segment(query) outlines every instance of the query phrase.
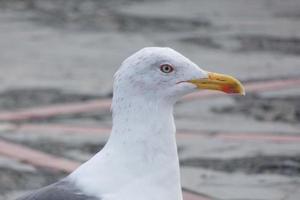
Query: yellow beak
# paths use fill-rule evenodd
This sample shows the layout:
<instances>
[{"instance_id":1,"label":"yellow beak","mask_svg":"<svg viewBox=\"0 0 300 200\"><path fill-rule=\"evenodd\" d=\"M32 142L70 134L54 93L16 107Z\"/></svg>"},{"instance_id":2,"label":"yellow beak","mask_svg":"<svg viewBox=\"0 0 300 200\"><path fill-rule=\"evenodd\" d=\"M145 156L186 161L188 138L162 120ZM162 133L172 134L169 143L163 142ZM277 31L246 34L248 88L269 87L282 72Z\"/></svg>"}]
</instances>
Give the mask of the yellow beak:
<instances>
[{"instance_id":1,"label":"yellow beak","mask_svg":"<svg viewBox=\"0 0 300 200\"><path fill-rule=\"evenodd\" d=\"M209 72L207 72L208 74L208 78L201 79L197 79L186 81L194 84L198 87L196 88L202 89L217 90L222 91L226 93L235 93L243 95L245 95L245 91L243 86L240 81L231 76L227 75Z\"/></svg>"}]
</instances>

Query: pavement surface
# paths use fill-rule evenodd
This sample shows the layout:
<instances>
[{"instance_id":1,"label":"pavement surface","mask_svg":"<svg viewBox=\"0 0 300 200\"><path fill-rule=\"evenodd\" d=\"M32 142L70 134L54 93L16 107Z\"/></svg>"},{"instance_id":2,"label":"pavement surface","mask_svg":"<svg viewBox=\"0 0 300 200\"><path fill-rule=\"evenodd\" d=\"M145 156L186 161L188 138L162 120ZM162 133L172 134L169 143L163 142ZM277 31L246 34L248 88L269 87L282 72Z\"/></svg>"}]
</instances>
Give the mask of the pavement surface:
<instances>
[{"instance_id":1,"label":"pavement surface","mask_svg":"<svg viewBox=\"0 0 300 200\"><path fill-rule=\"evenodd\" d=\"M169 46L179 51L207 70L230 74L239 78L246 86L247 95L243 97L229 96L214 93L202 92L186 97L176 105L175 116L178 133L178 150L181 164L182 184L186 200L296 200L300 199L300 24L300 1L296 0L232 0L220 1L188 0L140 1L118 0L114 1L94 0L81 1L77 0L0 0L0 200L12 200L28 191L51 183L63 177L102 148L108 138L111 126L111 115L109 109L112 90L112 77L122 61L132 53L145 46Z\"/></svg>"}]
</instances>

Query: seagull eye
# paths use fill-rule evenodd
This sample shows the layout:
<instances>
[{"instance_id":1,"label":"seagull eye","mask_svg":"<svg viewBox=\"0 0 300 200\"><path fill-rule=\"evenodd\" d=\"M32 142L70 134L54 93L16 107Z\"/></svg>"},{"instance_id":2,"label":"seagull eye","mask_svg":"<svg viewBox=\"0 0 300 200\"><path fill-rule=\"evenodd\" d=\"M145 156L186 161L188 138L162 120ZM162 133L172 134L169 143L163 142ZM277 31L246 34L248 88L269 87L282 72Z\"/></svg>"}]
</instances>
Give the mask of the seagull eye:
<instances>
[{"instance_id":1,"label":"seagull eye","mask_svg":"<svg viewBox=\"0 0 300 200\"><path fill-rule=\"evenodd\" d=\"M170 73L175 69L170 65L168 64L164 64L160 66L160 70L164 73Z\"/></svg>"}]
</instances>

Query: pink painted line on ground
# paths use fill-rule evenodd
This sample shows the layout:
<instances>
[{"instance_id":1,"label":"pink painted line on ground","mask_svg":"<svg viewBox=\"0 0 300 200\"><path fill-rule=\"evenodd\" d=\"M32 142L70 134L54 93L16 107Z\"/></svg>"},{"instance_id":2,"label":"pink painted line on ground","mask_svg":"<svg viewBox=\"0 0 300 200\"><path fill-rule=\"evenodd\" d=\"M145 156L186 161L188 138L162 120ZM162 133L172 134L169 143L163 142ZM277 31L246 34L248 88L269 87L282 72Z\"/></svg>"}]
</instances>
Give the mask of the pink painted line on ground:
<instances>
[{"instance_id":1,"label":"pink painted line on ground","mask_svg":"<svg viewBox=\"0 0 300 200\"><path fill-rule=\"evenodd\" d=\"M183 191L183 199L186 200L212 200L212 199L205 196L201 196L193 193L191 192Z\"/></svg>"},{"instance_id":2,"label":"pink painted line on ground","mask_svg":"<svg viewBox=\"0 0 300 200\"><path fill-rule=\"evenodd\" d=\"M10 142L4 140L0 140L0 154L27 163L31 164L35 166L47 168L54 170L68 172L75 170L79 165L80 164L63 158L59 158L49 154L36 150L30 148L25 146Z\"/></svg>"},{"instance_id":3,"label":"pink painted line on ground","mask_svg":"<svg viewBox=\"0 0 300 200\"><path fill-rule=\"evenodd\" d=\"M109 111L111 103L111 99L104 99L100 100L95 100L77 103L73 103L59 104L42 107L38 108L34 108L17 111L9 112L4 112L0 113L0 121L17 121L35 119L40 119L47 118L59 115L75 114L78 113L92 112L96 110L104 110Z\"/></svg>"},{"instance_id":4,"label":"pink painted line on ground","mask_svg":"<svg viewBox=\"0 0 300 200\"><path fill-rule=\"evenodd\" d=\"M283 135L284 136L273 135L267 134L269 135L251 134L229 134L223 133L225 134L218 134L217 138L218 137L222 139L237 140L257 141L267 141L280 142L299 143L300 141L300 136L290 136L292 135L287 136Z\"/></svg>"},{"instance_id":5,"label":"pink painted line on ground","mask_svg":"<svg viewBox=\"0 0 300 200\"><path fill-rule=\"evenodd\" d=\"M300 78L290 78L290 79L272 80L273 81L261 82L255 82L247 84L246 85L245 87L246 91L251 92L270 91L274 90L278 90L286 88L292 86L294 86L290 88L296 88L300 86Z\"/></svg>"},{"instance_id":6,"label":"pink painted line on ground","mask_svg":"<svg viewBox=\"0 0 300 200\"><path fill-rule=\"evenodd\" d=\"M282 133L282 135L279 133L271 133L263 132L259 133L255 132L214 132L214 134L212 134L208 131L200 130L179 130L178 133L182 138L189 137L200 137L198 136L204 137L208 137L225 139L232 140L256 141L263 141L281 142L296 143L300 142L300 129L299 131L299 135L295 135L287 134Z\"/></svg>"},{"instance_id":7,"label":"pink painted line on ground","mask_svg":"<svg viewBox=\"0 0 300 200\"><path fill-rule=\"evenodd\" d=\"M41 151L30 148L27 147L22 145L10 142L3 140L0 139L0 154L17 160L23 162L28 163L34 166L46 168L57 171L61 171L65 172L70 173L80 166L82 164L81 163L52 155ZM183 192L184 199L187 200L210 200L209 198L200 196L189 192Z\"/></svg>"},{"instance_id":8,"label":"pink painted line on ground","mask_svg":"<svg viewBox=\"0 0 300 200\"><path fill-rule=\"evenodd\" d=\"M84 102L76 103L57 104L38 108L34 108L17 111L8 112L4 112L0 113L0 121L17 121L37 119L42 119L56 116L61 115L73 114L91 112L98 111L103 111L108 112L110 108L111 103L111 99L102 99L100 100L93 100ZM276 90L282 89L288 87L296 87L300 86L300 78L290 78L292 79L275 80L260 82L256 82L245 84L246 92L256 92ZM203 91L191 94L184 97L183 99L188 101L206 98L213 97L217 97L224 96L224 94L219 92L209 91Z\"/></svg>"},{"instance_id":9,"label":"pink painted line on ground","mask_svg":"<svg viewBox=\"0 0 300 200\"><path fill-rule=\"evenodd\" d=\"M50 133L48 132L55 133L61 133L76 134L80 133L81 134L108 134L111 132L111 128L101 127L92 127L71 125L55 124L23 124L19 126L17 126L19 132L20 131L30 131L42 133Z\"/></svg>"},{"instance_id":10,"label":"pink painted line on ground","mask_svg":"<svg viewBox=\"0 0 300 200\"><path fill-rule=\"evenodd\" d=\"M258 141L262 141L283 142L296 143L300 142L300 136L294 135L280 135L272 133L256 133L247 132L243 133L233 132L226 132L211 134L207 131L193 130L177 130L177 137L185 139L190 138L205 138L209 137L216 138L232 140L238 140L251 141L255 140ZM25 124L17 127L19 131L25 131L38 132L39 134L46 133L55 133L60 134L58 133L81 134L109 134L112 128L104 127L96 127L78 126L58 124L43 124L45 125L37 124Z\"/></svg>"}]
</instances>

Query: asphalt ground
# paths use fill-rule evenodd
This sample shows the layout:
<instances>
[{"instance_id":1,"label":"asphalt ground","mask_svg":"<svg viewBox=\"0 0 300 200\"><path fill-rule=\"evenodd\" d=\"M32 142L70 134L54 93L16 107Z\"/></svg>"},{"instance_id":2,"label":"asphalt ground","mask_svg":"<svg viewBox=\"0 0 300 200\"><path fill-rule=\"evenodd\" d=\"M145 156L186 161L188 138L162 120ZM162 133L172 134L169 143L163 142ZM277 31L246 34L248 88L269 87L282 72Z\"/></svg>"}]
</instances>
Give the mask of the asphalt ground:
<instances>
[{"instance_id":1,"label":"asphalt ground","mask_svg":"<svg viewBox=\"0 0 300 200\"><path fill-rule=\"evenodd\" d=\"M178 133L177 137L182 176L182 183L186 200L199 199L257 200L295 200L300 198L300 137L299 133L300 109L300 61L299 57L300 25L299 19L300 3L296 0L281 1L275 0L179 1L137 1L119 0L115 1L41 0L10 1L0 0L0 8L0 172L0 199L12 199L28 191L51 183L67 174L102 148L108 138L111 126L111 116L109 112L113 74L125 57L145 46L169 46L181 52L207 70L231 74L239 78L246 86L247 95L243 98L204 91L185 97L176 105L175 116Z\"/></svg>"}]
</instances>

